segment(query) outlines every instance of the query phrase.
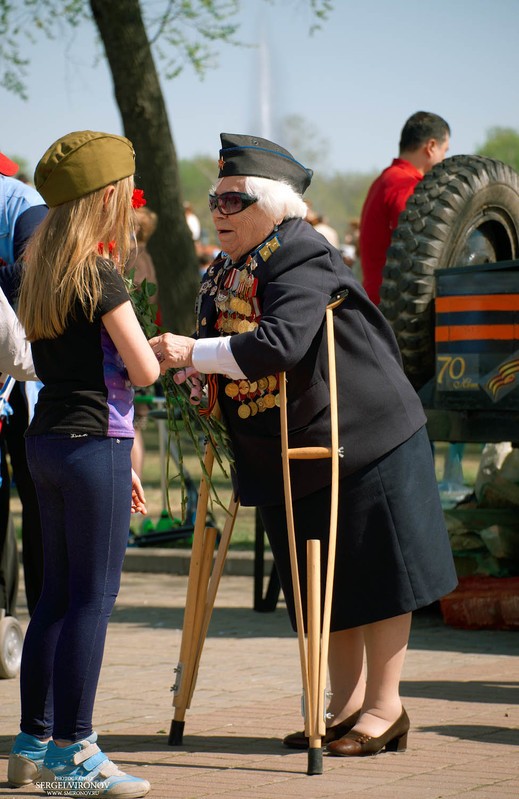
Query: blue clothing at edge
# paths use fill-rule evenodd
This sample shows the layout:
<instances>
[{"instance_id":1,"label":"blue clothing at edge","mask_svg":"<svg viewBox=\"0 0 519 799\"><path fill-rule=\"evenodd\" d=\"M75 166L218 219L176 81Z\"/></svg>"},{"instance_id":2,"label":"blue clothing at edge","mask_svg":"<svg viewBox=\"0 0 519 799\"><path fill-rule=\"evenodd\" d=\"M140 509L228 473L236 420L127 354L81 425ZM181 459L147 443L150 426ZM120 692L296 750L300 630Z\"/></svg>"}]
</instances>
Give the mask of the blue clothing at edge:
<instances>
[{"instance_id":1,"label":"blue clothing at edge","mask_svg":"<svg viewBox=\"0 0 519 799\"><path fill-rule=\"evenodd\" d=\"M6 264L12 264L19 257L18 246L18 241L21 237L18 228L22 216L29 209L36 206L43 206L41 212L43 217L47 211L44 201L37 191L30 186L14 178L9 178L0 175L0 259Z\"/></svg>"}]
</instances>

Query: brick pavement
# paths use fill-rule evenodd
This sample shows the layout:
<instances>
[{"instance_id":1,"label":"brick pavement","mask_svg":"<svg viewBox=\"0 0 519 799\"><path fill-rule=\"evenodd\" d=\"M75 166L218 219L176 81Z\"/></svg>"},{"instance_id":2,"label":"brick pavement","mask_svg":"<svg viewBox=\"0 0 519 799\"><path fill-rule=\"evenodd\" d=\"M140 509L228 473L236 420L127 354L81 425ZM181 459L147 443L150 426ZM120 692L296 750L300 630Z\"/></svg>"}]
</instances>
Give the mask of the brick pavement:
<instances>
[{"instance_id":1,"label":"brick pavement","mask_svg":"<svg viewBox=\"0 0 519 799\"><path fill-rule=\"evenodd\" d=\"M412 722L407 752L360 759L324 758L323 775L306 776L307 755L282 748L280 740L286 733L300 727L300 677L297 641L288 624L282 604L274 613L260 614L252 610L252 579L247 576L224 575L204 651L191 708L187 712L183 747L168 747L167 736L172 715L170 687L179 654L186 576L125 570L121 592L111 622L95 712L95 723L103 749L123 768L151 780L150 799L273 799L278 797L312 799L515 799L519 796L518 717L517 699L519 654L517 634L499 631L464 631L446 627L434 611L416 614L402 687L403 697ZM0 680L0 797L41 797L39 788L10 790L5 780L6 759L19 717L18 680ZM18 618L25 625L27 615L22 607Z\"/></svg>"}]
</instances>

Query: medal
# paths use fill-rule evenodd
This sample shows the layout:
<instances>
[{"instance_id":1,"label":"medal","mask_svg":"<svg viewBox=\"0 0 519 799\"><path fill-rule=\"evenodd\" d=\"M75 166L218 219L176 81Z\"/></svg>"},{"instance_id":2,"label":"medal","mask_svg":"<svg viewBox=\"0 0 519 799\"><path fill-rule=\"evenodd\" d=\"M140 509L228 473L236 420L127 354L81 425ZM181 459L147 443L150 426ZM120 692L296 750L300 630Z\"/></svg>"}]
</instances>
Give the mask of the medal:
<instances>
[{"instance_id":1,"label":"medal","mask_svg":"<svg viewBox=\"0 0 519 799\"><path fill-rule=\"evenodd\" d=\"M237 396L239 392L239 389L237 384L233 382L226 384L224 391L225 389L225 393L228 397L233 398Z\"/></svg>"},{"instance_id":2,"label":"medal","mask_svg":"<svg viewBox=\"0 0 519 799\"><path fill-rule=\"evenodd\" d=\"M203 281L201 294L210 294L217 310L216 321L212 323L216 332L222 335L247 333L255 331L261 322L261 308L258 296L259 282L253 271L267 260L282 244L275 235L265 242L246 258L239 267L233 266L230 257L218 262L218 267L211 266ZM275 392L278 387L278 375L272 374L255 380L239 379L233 380L228 377L224 388L225 396L237 402L237 415L244 420L280 405L280 397ZM209 322L208 317L199 320L200 312L196 322L207 329Z\"/></svg>"},{"instance_id":3,"label":"medal","mask_svg":"<svg viewBox=\"0 0 519 799\"><path fill-rule=\"evenodd\" d=\"M216 296L215 301L218 305L223 305L227 300L229 296L229 292L222 289L219 289Z\"/></svg>"}]
</instances>

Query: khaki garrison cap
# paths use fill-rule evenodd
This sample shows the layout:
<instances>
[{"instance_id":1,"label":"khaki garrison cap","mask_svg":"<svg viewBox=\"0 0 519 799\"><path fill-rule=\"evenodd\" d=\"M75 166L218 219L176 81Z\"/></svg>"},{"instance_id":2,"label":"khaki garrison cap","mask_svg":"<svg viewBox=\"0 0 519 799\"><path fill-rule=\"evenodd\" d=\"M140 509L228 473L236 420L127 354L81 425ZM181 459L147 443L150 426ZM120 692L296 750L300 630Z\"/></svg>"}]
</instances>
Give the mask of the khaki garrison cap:
<instances>
[{"instance_id":1,"label":"khaki garrison cap","mask_svg":"<svg viewBox=\"0 0 519 799\"><path fill-rule=\"evenodd\" d=\"M111 134L86 130L69 133L50 146L37 165L34 177L35 186L49 207L53 207L82 197L126 177L133 175L135 171L135 155L132 144L127 138Z\"/></svg>"}]
</instances>

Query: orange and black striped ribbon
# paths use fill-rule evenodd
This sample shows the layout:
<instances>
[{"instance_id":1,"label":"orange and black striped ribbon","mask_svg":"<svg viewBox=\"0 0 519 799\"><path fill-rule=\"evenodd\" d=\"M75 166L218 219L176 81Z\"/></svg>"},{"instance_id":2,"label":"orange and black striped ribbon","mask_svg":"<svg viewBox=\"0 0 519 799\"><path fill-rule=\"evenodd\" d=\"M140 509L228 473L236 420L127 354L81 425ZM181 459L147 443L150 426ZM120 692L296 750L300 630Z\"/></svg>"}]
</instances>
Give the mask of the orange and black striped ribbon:
<instances>
[{"instance_id":1,"label":"orange and black striped ribbon","mask_svg":"<svg viewBox=\"0 0 519 799\"><path fill-rule=\"evenodd\" d=\"M435 333L436 342L483 340L510 340L519 339L519 294L490 294L488 295L470 295L438 297L435 302L435 308L437 316L437 322ZM488 314L502 314L503 323L487 323L484 318L489 319ZM472 324L462 323L463 314L480 315L481 319L475 318ZM453 321L458 313L460 322L456 324L442 324L442 318L443 314L449 314L449 321Z\"/></svg>"},{"instance_id":2,"label":"orange and black striped ribbon","mask_svg":"<svg viewBox=\"0 0 519 799\"><path fill-rule=\"evenodd\" d=\"M199 407L199 414L202 416L207 416L211 414L213 410L217 400L218 392L218 379L216 374L209 374L207 377L208 399L208 404L206 408Z\"/></svg>"}]
</instances>

